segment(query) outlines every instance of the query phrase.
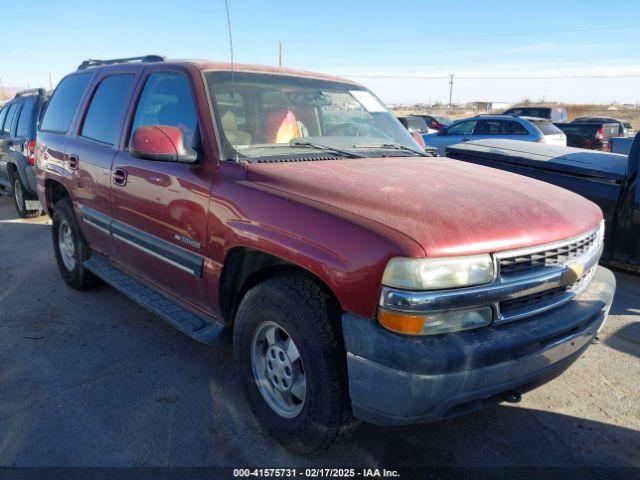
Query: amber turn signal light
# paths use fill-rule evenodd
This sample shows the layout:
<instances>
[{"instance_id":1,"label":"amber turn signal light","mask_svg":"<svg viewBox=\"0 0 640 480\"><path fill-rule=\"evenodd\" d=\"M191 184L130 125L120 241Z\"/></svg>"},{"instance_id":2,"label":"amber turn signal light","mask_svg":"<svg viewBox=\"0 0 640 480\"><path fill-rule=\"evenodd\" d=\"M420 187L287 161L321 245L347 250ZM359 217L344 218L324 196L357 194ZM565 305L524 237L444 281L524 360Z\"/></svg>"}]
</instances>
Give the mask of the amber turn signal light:
<instances>
[{"instance_id":1,"label":"amber turn signal light","mask_svg":"<svg viewBox=\"0 0 640 480\"><path fill-rule=\"evenodd\" d=\"M378 319L381 325L388 329L399 333L415 335L421 334L424 326L425 320L424 316L417 316L398 313L385 310L379 310Z\"/></svg>"}]
</instances>

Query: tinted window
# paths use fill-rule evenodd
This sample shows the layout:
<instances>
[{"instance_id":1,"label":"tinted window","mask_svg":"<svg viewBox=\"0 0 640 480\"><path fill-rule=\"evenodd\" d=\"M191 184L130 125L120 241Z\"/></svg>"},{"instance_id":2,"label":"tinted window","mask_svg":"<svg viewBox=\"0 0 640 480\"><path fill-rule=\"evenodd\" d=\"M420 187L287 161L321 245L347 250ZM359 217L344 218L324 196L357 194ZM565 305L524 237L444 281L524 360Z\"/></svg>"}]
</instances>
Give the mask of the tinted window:
<instances>
[{"instance_id":1,"label":"tinted window","mask_svg":"<svg viewBox=\"0 0 640 480\"><path fill-rule=\"evenodd\" d=\"M123 112L133 83L134 75L129 74L125 75L116 75L108 77L101 82L97 88L92 99L84 121L81 133L82 136L108 144L115 144L119 130L121 117Z\"/></svg>"},{"instance_id":2,"label":"tinted window","mask_svg":"<svg viewBox=\"0 0 640 480\"><path fill-rule=\"evenodd\" d=\"M3 133L6 134L10 133L11 126L17 109L19 105L18 103L13 103L9 108L6 116L3 128Z\"/></svg>"},{"instance_id":3,"label":"tinted window","mask_svg":"<svg viewBox=\"0 0 640 480\"><path fill-rule=\"evenodd\" d=\"M91 78L91 74L88 73L84 74L74 75L63 79L56 89L51 99L42 123L42 130L63 133L68 130L74 114Z\"/></svg>"},{"instance_id":4,"label":"tinted window","mask_svg":"<svg viewBox=\"0 0 640 480\"><path fill-rule=\"evenodd\" d=\"M484 120L479 122L475 130L474 129L474 134L479 135L504 135L503 126L503 122L498 120Z\"/></svg>"},{"instance_id":5,"label":"tinted window","mask_svg":"<svg viewBox=\"0 0 640 480\"><path fill-rule=\"evenodd\" d=\"M543 121L531 121L544 135L554 135L562 133L562 131L556 127L556 126L549 122Z\"/></svg>"},{"instance_id":6,"label":"tinted window","mask_svg":"<svg viewBox=\"0 0 640 480\"><path fill-rule=\"evenodd\" d=\"M506 121L508 122L503 122L506 135L525 135L529 134L526 128L521 124L517 122L511 121Z\"/></svg>"},{"instance_id":7,"label":"tinted window","mask_svg":"<svg viewBox=\"0 0 640 480\"><path fill-rule=\"evenodd\" d=\"M549 118L551 114L551 110L547 108L516 108L508 111L505 113L517 116L528 116L542 118Z\"/></svg>"},{"instance_id":8,"label":"tinted window","mask_svg":"<svg viewBox=\"0 0 640 480\"><path fill-rule=\"evenodd\" d=\"M476 121L467 121L452 125L447 131L449 135L471 135L473 132L478 122Z\"/></svg>"},{"instance_id":9,"label":"tinted window","mask_svg":"<svg viewBox=\"0 0 640 480\"><path fill-rule=\"evenodd\" d=\"M23 137L31 134L34 130L32 126L33 116L33 111L36 104L35 98L34 100L26 101L24 104L19 116L16 133L16 137Z\"/></svg>"},{"instance_id":10,"label":"tinted window","mask_svg":"<svg viewBox=\"0 0 640 480\"><path fill-rule=\"evenodd\" d=\"M186 146L195 146L195 139L197 122L194 104L188 81L183 75L165 73L149 75L137 106L132 128L132 132L141 125L159 125L179 127L183 133Z\"/></svg>"}]
</instances>

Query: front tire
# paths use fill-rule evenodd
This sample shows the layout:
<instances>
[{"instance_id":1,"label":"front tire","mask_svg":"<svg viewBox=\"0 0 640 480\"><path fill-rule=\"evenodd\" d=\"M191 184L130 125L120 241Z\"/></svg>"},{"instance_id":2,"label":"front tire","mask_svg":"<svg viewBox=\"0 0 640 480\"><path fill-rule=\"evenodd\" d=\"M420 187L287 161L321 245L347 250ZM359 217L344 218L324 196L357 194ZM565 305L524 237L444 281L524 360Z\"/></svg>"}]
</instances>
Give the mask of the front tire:
<instances>
[{"instance_id":1,"label":"front tire","mask_svg":"<svg viewBox=\"0 0 640 480\"><path fill-rule=\"evenodd\" d=\"M76 220L70 200L64 199L57 202L54 208L52 227L52 237L56 260L60 274L66 283L76 290L85 290L93 287L99 283L99 279L86 269L82 263L90 257L90 247L82 235Z\"/></svg>"},{"instance_id":2,"label":"front tire","mask_svg":"<svg viewBox=\"0 0 640 480\"><path fill-rule=\"evenodd\" d=\"M40 209L36 210L28 210L26 206L25 193L24 186L18 174L16 172L13 176L13 195L15 207L18 214L21 218L30 218L40 216L42 212Z\"/></svg>"},{"instance_id":3,"label":"front tire","mask_svg":"<svg viewBox=\"0 0 640 480\"><path fill-rule=\"evenodd\" d=\"M234 350L243 389L251 409L266 431L289 450L302 454L310 454L329 447L345 432L357 424L352 416L348 392L346 356L339 328L339 309L314 281L300 276L283 276L267 280L250 289L244 297L237 312L234 329Z\"/></svg>"}]
</instances>

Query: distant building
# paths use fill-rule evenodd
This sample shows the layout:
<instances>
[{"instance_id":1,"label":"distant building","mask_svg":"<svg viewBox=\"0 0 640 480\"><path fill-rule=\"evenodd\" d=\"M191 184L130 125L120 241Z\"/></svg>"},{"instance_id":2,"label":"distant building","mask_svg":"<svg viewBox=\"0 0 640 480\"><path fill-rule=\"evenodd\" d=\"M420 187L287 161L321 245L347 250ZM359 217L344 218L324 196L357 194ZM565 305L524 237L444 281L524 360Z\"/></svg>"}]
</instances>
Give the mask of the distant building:
<instances>
[{"instance_id":1,"label":"distant building","mask_svg":"<svg viewBox=\"0 0 640 480\"><path fill-rule=\"evenodd\" d=\"M492 111L502 111L507 109L511 107L513 103L505 102L492 102L479 101L468 104L468 107L481 111L487 112L488 113Z\"/></svg>"}]
</instances>

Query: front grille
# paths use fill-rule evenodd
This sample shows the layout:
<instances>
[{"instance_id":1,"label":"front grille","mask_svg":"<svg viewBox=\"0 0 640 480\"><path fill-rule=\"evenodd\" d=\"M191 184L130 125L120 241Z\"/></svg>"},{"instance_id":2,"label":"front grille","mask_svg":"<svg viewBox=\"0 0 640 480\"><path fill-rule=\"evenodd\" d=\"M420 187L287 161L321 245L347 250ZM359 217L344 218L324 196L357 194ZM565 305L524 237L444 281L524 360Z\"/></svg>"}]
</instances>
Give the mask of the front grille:
<instances>
[{"instance_id":1,"label":"front grille","mask_svg":"<svg viewBox=\"0 0 640 480\"><path fill-rule=\"evenodd\" d=\"M580 294L588 285L595 272L595 267L593 267L572 284L565 286L552 288L535 294L523 296L499 302L499 315L496 324L509 322L530 316L536 313L548 310L566 302L575 296Z\"/></svg>"},{"instance_id":2,"label":"front grille","mask_svg":"<svg viewBox=\"0 0 640 480\"><path fill-rule=\"evenodd\" d=\"M511 317L525 311L537 310L540 306L552 304L564 298L570 288L566 287L557 287L541 293L517 298L500 302L500 312L503 317Z\"/></svg>"},{"instance_id":3,"label":"front grille","mask_svg":"<svg viewBox=\"0 0 640 480\"><path fill-rule=\"evenodd\" d=\"M512 256L499 257L499 262L500 273L502 277L507 277L513 275L518 275L549 266L561 264L565 264L574 259L584 254L597 246L598 236L598 229L589 234L573 241L546 249L538 250L527 250L517 253Z\"/></svg>"}]
</instances>

